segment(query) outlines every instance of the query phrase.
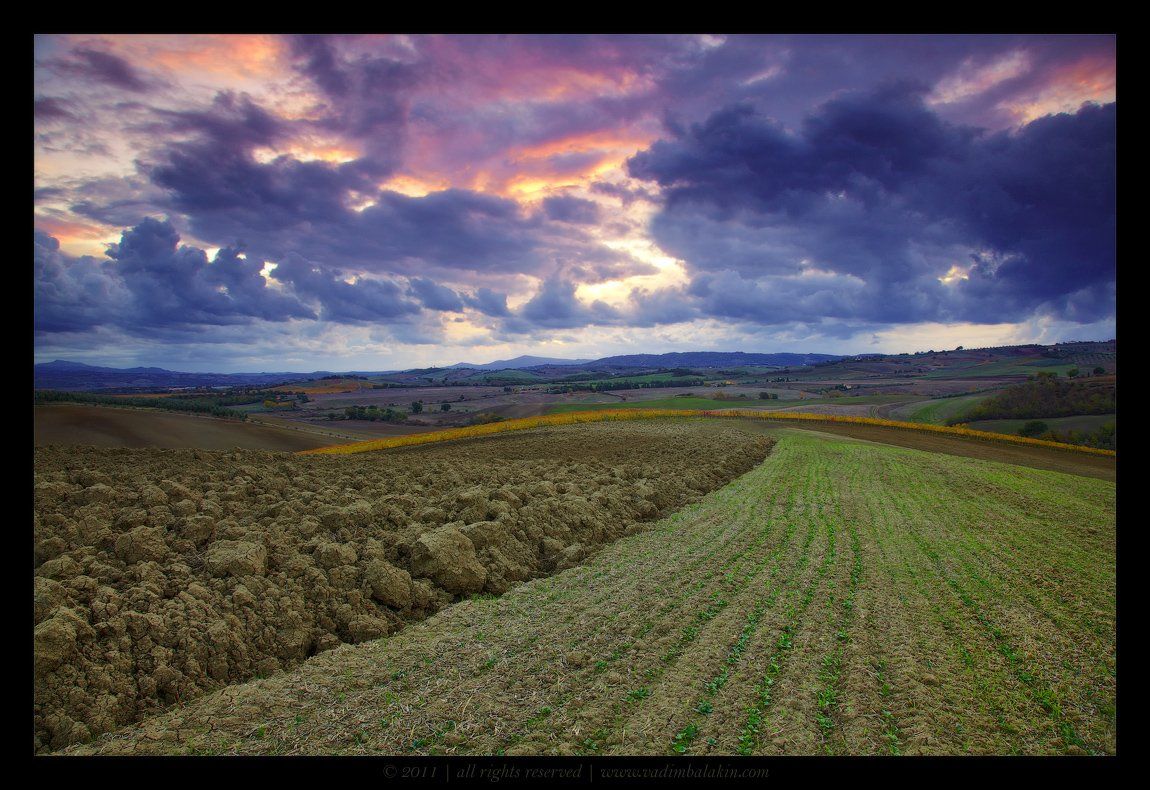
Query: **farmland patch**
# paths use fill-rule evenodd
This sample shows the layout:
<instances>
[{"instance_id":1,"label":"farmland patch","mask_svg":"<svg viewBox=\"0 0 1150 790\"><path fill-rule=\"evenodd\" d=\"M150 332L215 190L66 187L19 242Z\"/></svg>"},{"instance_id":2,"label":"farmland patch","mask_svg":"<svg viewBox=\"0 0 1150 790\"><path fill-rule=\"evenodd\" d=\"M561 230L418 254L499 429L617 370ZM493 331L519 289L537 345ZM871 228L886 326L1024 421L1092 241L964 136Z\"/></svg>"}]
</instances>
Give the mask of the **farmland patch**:
<instances>
[{"instance_id":1,"label":"farmland patch","mask_svg":"<svg viewBox=\"0 0 1150 790\"><path fill-rule=\"evenodd\" d=\"M285 673L213 694L73 751L77 753L434 755L541 754L557 755L854 754L1112 754L1116 751L1115 486L1109 481L786 429L767 460L721 489L563 572L519 585L501 597L466 600L388 638L326 652ZM621 431L626 423L607 423L604 430Z\"/></svg>"},{"instance_id":2,"label":"farmland patch","mask_svg":"<svg viewBox=\"0 0 1150 790\"><path fill-rule=\"evenodd\" d=\"M37 749L58 749L231 683L272 673L336 646L384 637L458 599L504 593L521 582L580 564L607 544L697 499L747 471L767 454L773 440L727 423L699 420L570 426L382 454L300 457L268 453L42 447L35 454L35 713Z\"/></svg>"}]
</instances>

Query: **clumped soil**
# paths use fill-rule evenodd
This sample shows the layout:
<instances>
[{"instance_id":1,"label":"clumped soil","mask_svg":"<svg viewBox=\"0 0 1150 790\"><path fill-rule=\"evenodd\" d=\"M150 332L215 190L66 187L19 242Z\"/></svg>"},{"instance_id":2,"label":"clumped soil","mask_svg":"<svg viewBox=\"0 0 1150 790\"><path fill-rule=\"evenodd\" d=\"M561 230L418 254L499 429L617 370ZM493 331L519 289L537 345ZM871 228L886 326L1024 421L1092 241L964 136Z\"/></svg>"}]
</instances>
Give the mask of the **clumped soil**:
<instances>
[{"instance_id":1,"label":"clumped soil","mask_svg":"<svg viewBox=\"0 0 1150 790\"><path fill-rule=\"evenodd\" d=\"M466 596L503 593L518 583L579 564L599 548L707 494L749 470L766 456L774 440L733 426L661 422L568 426L386 453L301 457L271 452L41 447L35 449L34 564L35 748L38 753L81 742L222 686L273 673L336 646L384 637Z\"/></svg>"}]
</instances>

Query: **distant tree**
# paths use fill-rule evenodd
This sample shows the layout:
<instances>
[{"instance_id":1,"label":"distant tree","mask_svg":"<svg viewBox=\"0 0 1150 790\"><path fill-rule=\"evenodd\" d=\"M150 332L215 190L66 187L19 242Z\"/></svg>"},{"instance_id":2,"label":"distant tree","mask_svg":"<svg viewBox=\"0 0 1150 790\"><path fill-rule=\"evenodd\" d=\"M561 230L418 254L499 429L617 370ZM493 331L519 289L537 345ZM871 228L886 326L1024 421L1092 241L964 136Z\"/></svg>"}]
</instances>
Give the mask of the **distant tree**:
<instances>
[{"instance_id":1,"label":"distant tree","mask_svg":"<svg viewBox=\"0 0 1150 790\"><path fill-rule=\"evenodd\" d=\"M1034 438L1042 435L1048 432L1049 428L1047 424L1040 420L1032 420L1027 422L1020 428L1018 432L1020 436Z\"/></svg>"},{"instance_id":2,"label":"distant tree","mask_svg":"<svg viewBox=\"0 0 1150 790\"><path fill-rule=\"evenodd\" d=\"M763 391L758 394L758 398L764 400L771 399L771 393Z\"/></svg>"},{"instance_id":3,"label":"distant tree","mask_svg":"<svg viewBox=\"0 0 1150 790\"><path fill-rule=\"evenodd\" d=\"M1105 375L1105 368L1098 366L1093 369L1093 375Z\"/></svg>"},{"instance_id":4,"label":"distant tree","mask_svg":"<svg viewBox=\"0 0 1150 790\"><path fill-rule=\"evenodd\" d=\"M410 408L411 413L416 414L420 414L423 410L423 405L422 401L416 400L411 403Z\"/></svg>"},{"instance_id":5,"label":"distant tree","mask_svg":"<svg viewBox=\"0 0 1150 790\"><path fill-rule=\"evenodd\" d=\"M442 412L447 412L451 410L451 404L447 402L443 402L440 407Z\"/></svg>"},{"instance_id":6,"label":"distant tree","mask_svg":"<svg viewBox=\"0 0 1150 790\"><path fill-rule=\"evenodd\" d=\"M1079 369L1076 367L1067 371L1068 377L1073 378L1078 377L1080 373Z\"/></svg>"}]
</instances>

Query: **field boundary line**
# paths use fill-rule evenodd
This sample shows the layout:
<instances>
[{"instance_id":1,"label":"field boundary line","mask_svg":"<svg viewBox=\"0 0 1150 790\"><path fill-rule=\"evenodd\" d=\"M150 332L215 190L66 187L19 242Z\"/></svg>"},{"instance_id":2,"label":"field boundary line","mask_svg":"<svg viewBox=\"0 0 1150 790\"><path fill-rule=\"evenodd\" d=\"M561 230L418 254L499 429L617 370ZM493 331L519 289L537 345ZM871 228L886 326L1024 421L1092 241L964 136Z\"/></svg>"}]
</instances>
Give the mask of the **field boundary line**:
<instances>
[{"instance_id":1,"label":"field boundary line","mask_svg":"<svg viewBox=\"0 0 1150 790\"><path fill-rule=\"evenodd\" d=\"M712 418L864 425L917 431L955 437L1035 447L1043 447L1105 457L1116 457L1116 451L1019 436L982 431L966 428L889 420L883 418L745 409L701 410L654 409L632 408L576 412L521 418L461 428L355 442L300 451L297 455L328 454L352 454L481 437L512 431L585 423L668 418Z\"/></svg>"}]
</instances>

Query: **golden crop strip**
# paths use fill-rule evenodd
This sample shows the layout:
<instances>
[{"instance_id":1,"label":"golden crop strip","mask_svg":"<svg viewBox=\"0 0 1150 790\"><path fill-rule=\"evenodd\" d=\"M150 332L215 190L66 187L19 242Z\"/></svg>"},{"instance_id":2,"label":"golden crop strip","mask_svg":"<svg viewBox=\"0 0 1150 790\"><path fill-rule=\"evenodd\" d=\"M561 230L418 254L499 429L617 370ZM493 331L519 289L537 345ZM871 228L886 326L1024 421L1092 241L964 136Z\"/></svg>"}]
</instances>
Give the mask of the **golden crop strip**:
<instances>
[{"instance_id":1,"label":"golden crop strip","mask_svg":"<svg viewBox=\"0 0 1150 790\"><path fill-rule=\"evenodd\" d=\"M351 454L486 436L505 432L561 425L595 422L666 418L730 418L822 423L841 423L876 426L936 433L945 435L1033 446L1048 447L1093 455L1116 456L1115 451L1018 436L922 423L912 423L868 417L792 412L778 412L745 409L707 410L643 409L639 408L574 412L516 419L442 431L420 433L324 447L302 451L297 454Z\"/></svg>"}]
</instances>

